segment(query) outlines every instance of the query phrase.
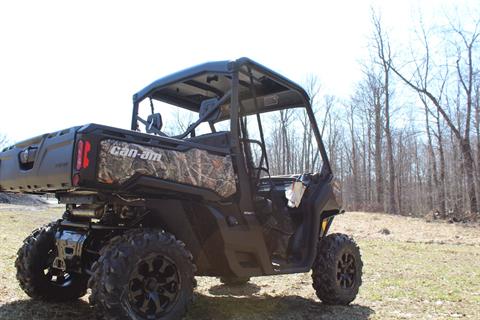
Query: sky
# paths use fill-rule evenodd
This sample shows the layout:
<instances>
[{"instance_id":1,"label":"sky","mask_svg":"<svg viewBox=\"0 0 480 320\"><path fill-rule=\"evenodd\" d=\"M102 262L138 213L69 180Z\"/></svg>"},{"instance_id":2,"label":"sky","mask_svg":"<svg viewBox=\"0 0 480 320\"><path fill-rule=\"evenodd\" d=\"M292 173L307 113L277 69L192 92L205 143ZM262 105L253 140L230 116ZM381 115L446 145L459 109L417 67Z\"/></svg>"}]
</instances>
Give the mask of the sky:
<instances>
[{"instance_id":1,"label":"sky","mask_svg":"<svg viewBox=\"0 0 480 320\"><path fill-rule=\"evenodd\" d=\"M424 0L393 1L389 0L313 1L150 1L26 1L19 0L0 2L0 133L6 134L12 141L19 141L37 135L87 123L96 123L129 129L132 106L132 95L153 81L170 73L207 61L230 60L245 56L257 61L301 84L308 75L316 75L322 84L321 93L348 98L361 75L360 62L367 56L369 39L371 32L371 7L380 10L384 21L400 41L408 42L415 14L421 11L427 19L439 12L430 9L450 8L452 3L474 5L475 1Z\"/></svg>"}]
</instances>

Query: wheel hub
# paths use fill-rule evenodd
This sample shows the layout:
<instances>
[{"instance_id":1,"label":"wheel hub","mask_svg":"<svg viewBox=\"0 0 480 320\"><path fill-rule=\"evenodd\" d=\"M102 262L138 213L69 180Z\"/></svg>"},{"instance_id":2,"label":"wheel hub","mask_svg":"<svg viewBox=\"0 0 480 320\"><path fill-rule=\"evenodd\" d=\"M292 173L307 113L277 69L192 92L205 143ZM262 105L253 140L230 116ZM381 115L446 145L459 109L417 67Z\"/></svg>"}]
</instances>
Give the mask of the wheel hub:
<instances>
[{"instance_id":1,"label":"wheel hub","mask_svg":"<svg viewBox=\"0 0 480 320\"><path fill-rule=\"evenodd\" d=\"M133 311L144 318L158 318L169 312L176 302L178 298L180 286L180 277L177 269L173 261L167 257L158 255L151 255L137 263L129 281L129 288L128 301Z\"/></svg>"},{"instance_id":2,"label":"wheel hub","mask_svg":"<svg viewBox=\"0 0 480 320\"><path fill-rule=\"evenodd\" d=\"M54 267L52 265L56 255L56 250L49 250L46 261L43 267L43 272L46 280L56 286L63 287L68 287L72 282L72 277L69 273L64 270L61 270Z\"/></svg>"},{"instance_id":3,"label":"wheel hub","mask_svg":"<svg viewBox=\"0 0 480 320\"><path fill-rule=\"evenodd\" d=\"M341 288L347 289L352 287L355 283L356 272L355 257L350 253L343 253L338 261L337 266L337 282Z\"/></svg>"},{"instance_id":4,"label":"wheel hub","mask_svg":"<svg viewBox=\"0 0 480 320\"><path fill-rule=\"evenodd\" d=\"M156 278L148 278L145 285L145 290L151 292L155 292L156 288L157 290L158 282Z\"/></svg>"}]
</instances>

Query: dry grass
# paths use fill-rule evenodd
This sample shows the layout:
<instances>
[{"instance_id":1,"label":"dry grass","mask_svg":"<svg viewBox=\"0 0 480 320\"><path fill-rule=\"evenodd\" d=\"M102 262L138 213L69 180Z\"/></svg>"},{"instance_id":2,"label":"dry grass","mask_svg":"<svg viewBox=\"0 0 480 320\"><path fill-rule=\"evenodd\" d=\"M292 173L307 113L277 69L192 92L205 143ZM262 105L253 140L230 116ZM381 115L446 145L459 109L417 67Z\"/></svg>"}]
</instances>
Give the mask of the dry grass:
<instances>
[{"instance_id":1,"label":"dry grass","mask_svg":"<svg viewBox=\"0 0 480 320\"><path fill-rule=\"evenodd\" d=\"M235 288L229 288L220 284L218 280L210 278L200 278L195 301L187 319L236 319L240 320L269 319L451 319L459 318L480 319L480 230L478 226L454 225L440 222L428 223L419 219L396 217L380 214L350 213L337 218L334 224L334 231L352 233L360 244L365 262L364 273L364 284L356 301L349 307L331 307L321 304L316 297L312 288L309 274L254 278L250 284ZM85 299L69 304L47 304L30 300L19 288L16 282L13 264L17 250L25 236L34 228L61 216L61 208L43 208L35 210L28 207L12 206L0 206L0 319L8 320L19 319L45 320L90 319L95 318Z\"/></svg>"}]
</instances>

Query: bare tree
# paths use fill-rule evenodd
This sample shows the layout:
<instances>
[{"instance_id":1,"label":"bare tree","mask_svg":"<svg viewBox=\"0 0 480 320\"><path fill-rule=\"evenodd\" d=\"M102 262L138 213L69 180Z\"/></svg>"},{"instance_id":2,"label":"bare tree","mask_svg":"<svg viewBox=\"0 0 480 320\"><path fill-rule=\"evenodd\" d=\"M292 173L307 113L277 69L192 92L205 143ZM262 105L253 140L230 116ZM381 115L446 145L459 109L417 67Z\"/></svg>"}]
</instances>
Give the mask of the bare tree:
<instances>
[{"instance_id":1,"label":"bare tree","mask_svg":"<svg viewBox=\"0 0 480 320\"><path fill-rule=\"evenodd\" d=\"M438 190L443 187L439 182L438 177L437 162L435 153L434 148L432 136L432 130L430 126L430 114L431 112L429 108L428 103L424 95L420 95L420 99L424 105L425 115L425 123L427 136L428 148L428 160L429 164L428 169L427 183L428 187L428 195L429 207L438 210L441 214L445 213L444 198L444 193ZM433 191L435 188L436 192Z\"/></svg>"},{"instance_id":2,"label":"bare tree","mask_svg":"<svg viewBox=\"0 0 480 320\"><path fill-rule=\"evenodd\" d=\"M312 171L314 165L313 161L315 155L311 153L313 153L315 149L313 145L314 141L313 132L308 115L304 109L299 114L299 120L302 125L302 144L301 165L300 163L301 172L308 171ZM318 99L321 86L320 82L317 76L313 75L308 75L305 81L305 89L310 99L310 104L315 114L318 112ZM323 121L323 125L324 127L327 121ZM323 135L323 130L321 131L322 135Z\"/></svg>"},{"instance_id":3,"label":"bare tree","mask_svg":"<svg viewBox=\"0 0 480 320\"><path fill-rule=\"evenodd\" d=\"M463 158L467 183L467 189L470 205L471 212L478 212L474 175L475 170L473 154L470 139L470 130L472 114L474 75L475 69L473 55L473 51L479 39L480 33L479 27L480 19L476 24L473 32L468 32L464 30L459 26L455 26L451 23L450 29L456 36L457 39L453 41L457 54L455 65L459 87L462 92L459 91L459 98L464 97L465 101L460 102L458 99L457 107L465 108L464 112L465 118L463 122L458 116L456 125L448 111L448 99L442 100L443 91L448 75L448 65L444 67L439 93L435 94L429 86L433 80L431 75L432 71L432 66L430 54L429 41L424 31L423 42L425 53L422 63L417 63L421 59L415 58L416 64L412 79L408 78L406 74L393 65L391 59L389 62L390 69L406 84L411 88L428 99L434 105L449 127L459 143Z\"/></svg>"},{"instance_id":4,"label":"bare tree","mask_svg":"<svg viewBox=\"0 0 480 320\"><path fill-rule=\"evenodd\" d=\"M391 111L390 108L391 96L390 79L392 55L389 40L382 28L380 17L373 13L372 18L374 26L374 36L375 48L377 51L378 58L383 71L383 88L384 106L385 124L384 128L387 144L388 174L389 174L388 189L389 193L388 212L393 214L397 213L397 207L395 201L395 171L394 167L393 144L390 122Z\"/></svg>"},{"instance_id":5,"label":"bare tree","mask_svg":"<svg viewBox=\"0 0 480 320\"><path fill-rule=\"evenodd\" d=\"M439 209L445 216L446 212L446 164L444 146L444 142L442 130L442 120L439 114L438 109L437 112L432 114L435 116L437 130L434 134L437 140L439 157L439 166L440 164L439 173L439 189L438 187L439 195Z\"/></svg>"},{"instance_id":6,"label":"bare tree","mask_svg":"<svg viewBox=\"0 0 480 320\"><path fill-rule=\"evenodd\" d=\"M351 141L351 155L348 159L349 161L352 174L353 198L352 204L353 210L358 210L361 202L360 195L360 185L359 180L360 176L359 167L359 156L358 158L359 151L357 145L357 139L355 129L355 106L350 104L349 109L348 125L350 133Z\"/></svg>"},{"instance_id":7,"label":"bare tree","mask_svg":"<svg viewBox=\"0 0 480 320\"><path fill-rule=\"evenodd\" d=\"M475 112L474 121L476 135L477 145L476 144L477 150L477 155L476 159L477 161L476 165L477 171L476 169L477 177L476 175L477 185L477 199L480 199L480 75L477 74L477 78L475 82L474 89L474 108Z\"/></svg>"},{"instance_id":8,"label":"bare tree","mask_svg":"<svg viewBox=\"0 0 480 320\"><path fill-rule=\"evenodd\" d=\"M393 213L425 214L432 210L438 210L444 216L462 219L462 215L468 216L467 210L476 211L476 193L480 193L480 78L477 28L470 32L453 24L440 34L423 28L418 32L420 47L412 51L414 60L400 68L399 56L393 56L389 36L385 33L379 18L374 13L373 17L374 34L370 59L363 62L364 76L358 83L351 98L345 103L333 103L327 117L319 112L319 126L323 129L331 164L342 191L341 195L346 210L383 210ZM393 100L394 93L405 83L407 90L413 89L414 95L403 95ZM401 116L406 121L393 121ZM398 77L401 81L391 81ZM393 111L396 117L392 118Z\"/></svg>"}]
</instances>

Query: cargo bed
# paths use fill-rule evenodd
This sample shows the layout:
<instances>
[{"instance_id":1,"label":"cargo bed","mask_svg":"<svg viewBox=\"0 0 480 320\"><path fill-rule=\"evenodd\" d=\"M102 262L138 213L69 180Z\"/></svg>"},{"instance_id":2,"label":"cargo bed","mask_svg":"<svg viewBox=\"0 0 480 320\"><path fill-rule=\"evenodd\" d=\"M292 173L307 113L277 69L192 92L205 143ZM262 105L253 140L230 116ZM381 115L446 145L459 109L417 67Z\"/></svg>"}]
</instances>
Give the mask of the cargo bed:
<instances>
[{"instance_id":1,"label":"cargo bed","mask_svg":"<svg viewBox=\"0 0 480 320\"><path fill-rule=\"evenodd\" d=\"M81 191L150 196L187 194L214 201L232 196L236 191L236 183L231 158L229 154L230 135L226 132L216 132L182 140L172 137L158 136L96 124L87 124L40 136L23 141L5 149L0 154L0 191L7 192L41 193L76 192ZM79 144L88 143L88 154L81 156L87 163L78 162ZM130 154L122 156L121 150L128 150Z\"/></svg>"},{"instance_id":2,"label":"cargo bed","mask_svg":"<svg viewBox=\"0 0 480 320\"><path fill-rule=\"evenodd\" d=\"M35 137L18 143L3 150L0 154L0 191L39 193L53 192L59 190L71 188L72 158L76 132L81 127L73 127L64 130Z\"/></svg>"}]
</instances>

